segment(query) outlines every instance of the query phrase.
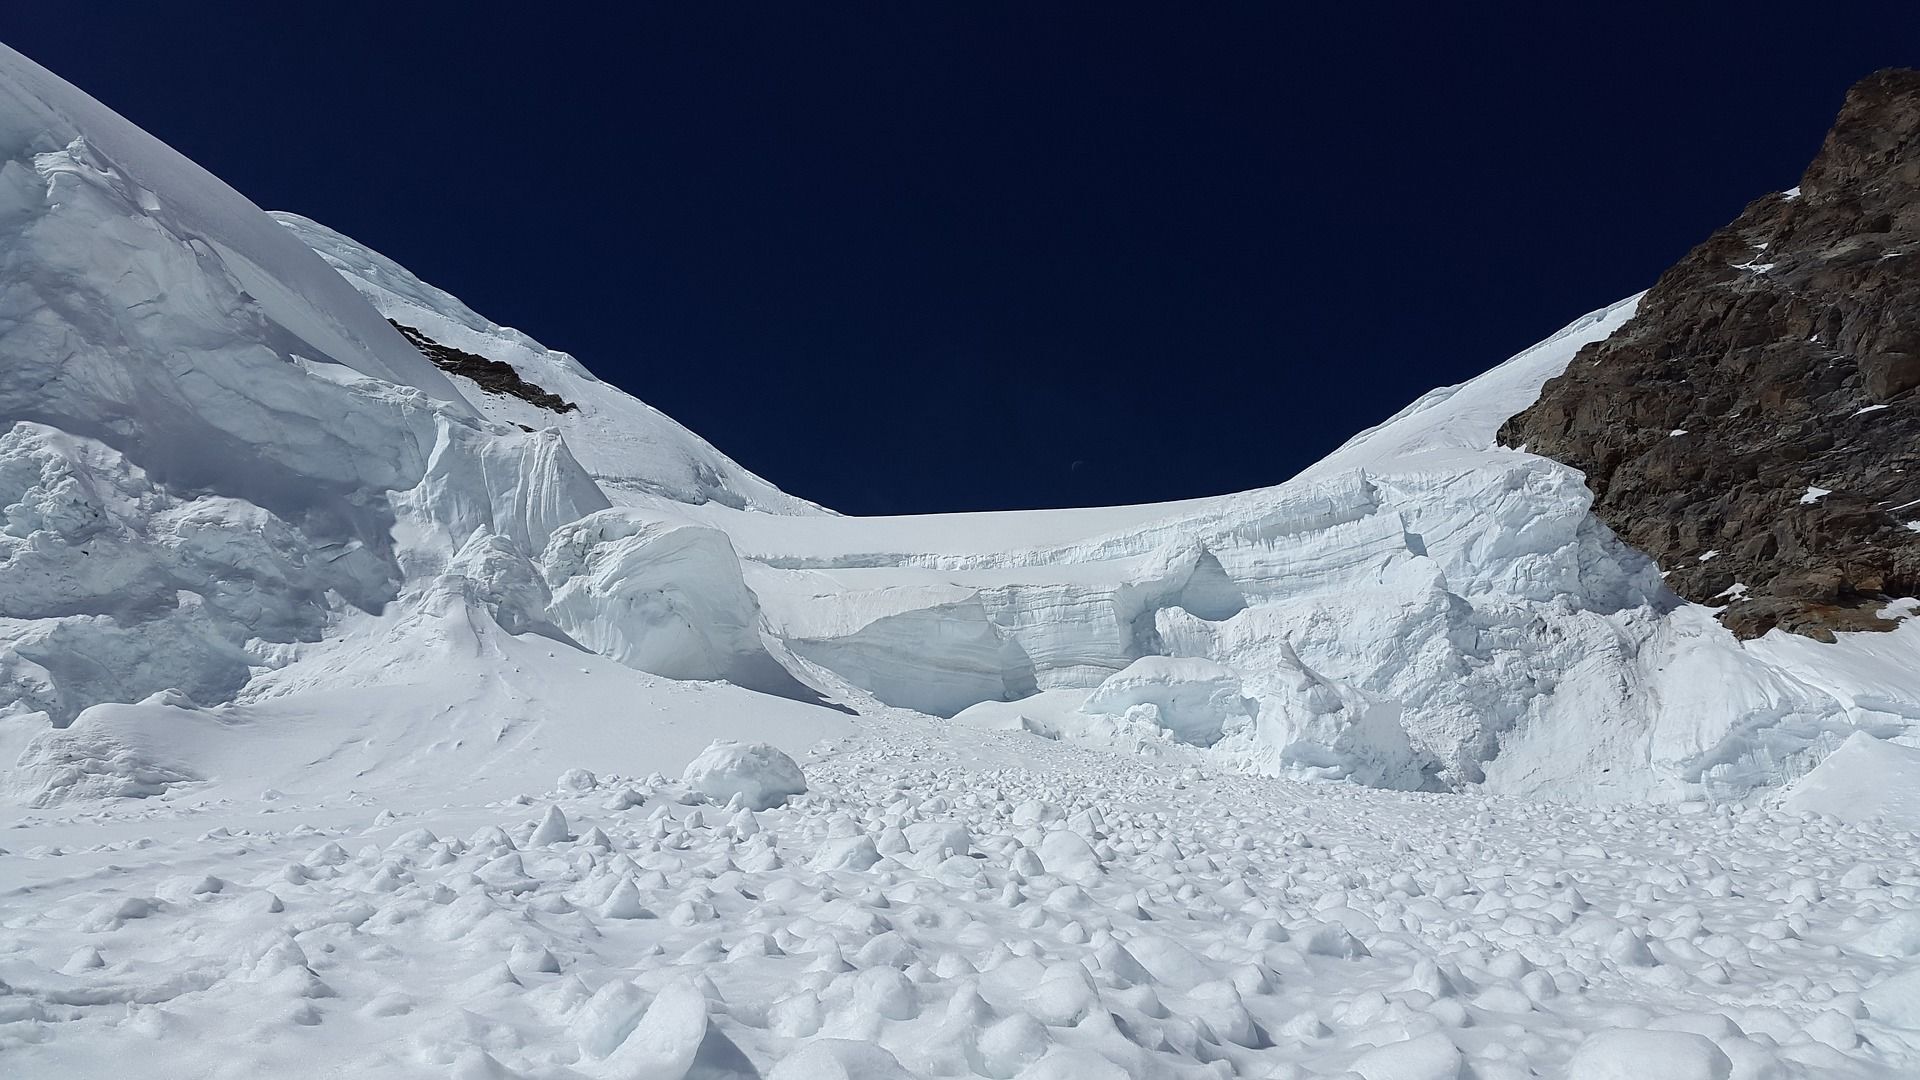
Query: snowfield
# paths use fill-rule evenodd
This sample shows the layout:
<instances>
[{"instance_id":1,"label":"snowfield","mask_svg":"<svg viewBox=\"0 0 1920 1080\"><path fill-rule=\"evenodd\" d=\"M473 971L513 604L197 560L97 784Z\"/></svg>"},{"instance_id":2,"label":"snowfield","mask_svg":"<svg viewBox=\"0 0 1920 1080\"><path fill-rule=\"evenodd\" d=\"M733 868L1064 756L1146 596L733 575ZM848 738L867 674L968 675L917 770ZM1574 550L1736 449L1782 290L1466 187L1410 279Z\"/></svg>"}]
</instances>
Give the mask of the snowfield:
<instances>
[{"instance_id":1,"label":"snowfield","mask_svg":"<svg viewBox=\"0 0 1920 1080\"><path fill-rule=\"evenodd\" d=\"M904 1077L1363 1077L1372 1080L1551 1077L1904 1077L1920 1071L1920 874L1911 830L1764 807L1594 807L1260 779L1219 770L1196 748L1144 760L1015 733L961 737L922 716L892 713L802 755L809 791L767 811L705 798L664 777L573 770L500 799L443 802L458 789L119 801L26 812L0 835L8 888L0 902L0 1054L11 1076L109 1076L136 1058L152 1075L228 1077L335 1075L497 1077L805 1077ZM703 718L719 728L753 720L715 710Z\"/></svg>"},{"instance_id":2,"label":"snowfield","mask_svg":"<svg viewBox=\"0 0 1920 1080\"><path fill-rule=\"evenodd\" d=\"M1920 623L1825 644L1777 633L1743 644L1592 518L1581 475L1492 438L1580 348L1633 318L1634 299L1603 308L1471 382L1431 393L1279 486L1149 507L848 519L778 490L672 420L343 235L295 215L271 215L57 77L0 46L0 1075L324 1076L623 1079L1359 1077L1363 1080L1744 1080L1920 1076ZM560 412L442 373L388 319L579 407Z\"/></svg>"}]
</instances>

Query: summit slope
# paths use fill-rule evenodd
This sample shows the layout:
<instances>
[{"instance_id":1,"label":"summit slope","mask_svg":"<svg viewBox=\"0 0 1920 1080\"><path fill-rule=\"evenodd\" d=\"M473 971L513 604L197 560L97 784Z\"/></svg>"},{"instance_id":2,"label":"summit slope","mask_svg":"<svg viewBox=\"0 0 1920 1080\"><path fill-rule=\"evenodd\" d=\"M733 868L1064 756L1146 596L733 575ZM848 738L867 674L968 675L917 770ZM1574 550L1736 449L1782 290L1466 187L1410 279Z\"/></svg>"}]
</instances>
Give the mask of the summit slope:
<instances>
[{"instance_id":1,"label":"summit slope","mask_svg":"<svg viewBox=\"0 0 1920 1080\"><path fill-rule=\"evenodd\" d=\"M519 331L494 324L451 295L424 282L392 260L335 231L296 214L274 212L271 217L314 250L386 318L417 331L433 342L510 366L528 383L577 407L564 413L468 386L467 397L486 417L540 429L552 427L562 432L575 456L616 504L651 497L693 504L712 502L741 509L788 515L818 515L829 511L783 492L740 466L704 440L644 402L596 377L571 355L550 350Z\"/></svg>"}]
</instances>

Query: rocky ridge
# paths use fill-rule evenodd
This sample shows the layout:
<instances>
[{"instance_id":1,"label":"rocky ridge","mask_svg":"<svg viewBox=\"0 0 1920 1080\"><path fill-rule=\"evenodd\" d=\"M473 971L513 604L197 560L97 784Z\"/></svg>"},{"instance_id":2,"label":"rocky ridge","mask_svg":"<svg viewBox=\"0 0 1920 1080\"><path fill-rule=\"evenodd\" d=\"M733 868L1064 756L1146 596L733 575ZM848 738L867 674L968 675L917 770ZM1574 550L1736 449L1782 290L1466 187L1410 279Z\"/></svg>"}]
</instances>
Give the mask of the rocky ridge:
<instances>
[{"instance_id":1,"label":"rocky ridge","mask_svg":"<svg viewBox=\"0 0 1920 1080\"><path fill-rule=\"evenodd\" d=\"M1580 351L1565 373L1547 382L1538 402L1503 425L1499 440L1582 469L1595 496L1593 512L1622 537L1657 560L1671 589L1692 601L1725 606L1720 617L1740 637L1756 637L1775 627L1827 641L1839 630L1890 630L1920 587L1920 71L1886 69L1857 83L1797 190L1760 197L1662 276L1624 328Z\"/></svg>"},{"instance_id":2,"label":"rocky ridge","mask_svg":"<svg viewBox=\"0 0 1920 1080\"><path fill-rule=\"evenodd\" d=\"M468 379L488 393L514 397L551 412L564 413L578 410L577 405L523 378L510 364L446 345L433 339L420 329L389 319L389 323L418 350L442 370Z\"/></svg>"}]
</instances>

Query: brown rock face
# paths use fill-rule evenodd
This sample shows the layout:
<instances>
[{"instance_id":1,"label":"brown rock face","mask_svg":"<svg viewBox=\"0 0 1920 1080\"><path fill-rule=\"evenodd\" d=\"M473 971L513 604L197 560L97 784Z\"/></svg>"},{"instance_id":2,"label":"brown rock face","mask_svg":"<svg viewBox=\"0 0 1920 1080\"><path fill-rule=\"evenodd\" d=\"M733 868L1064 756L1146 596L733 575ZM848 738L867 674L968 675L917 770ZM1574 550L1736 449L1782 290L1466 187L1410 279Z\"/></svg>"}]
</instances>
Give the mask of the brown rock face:
<instances>
[{"instance_id":1,"label":"brown rock face","mask_svg":"<svg viewBox=\"0 0 1920 1080\"><path fill-rule=\"evenodd\" d=\"M1855 85L1796 195L1763 196L1660 277L1631 320L1609 339L1585 347L1533 406L1504 424L1499 440L1583 469L1596 498L1594 512L1622 538L1657 559L1674 591L1693 601L1727 605L1720 619L1743 638L1777 627L1829 641L1836 630L1892 629L1877 613L1892 598L1920 595L1920 500L1920 72L1888 69Z\"/></svg>"},{"instance_id":2,"label":"brown rock face","mask_svg":"<svg viewBox=\"0 0 1920 1080\"><path fill-rule=\"evenodd\" d=\"M522 378L511 365L439 343L416 328L388 319L390 323L418 350L441 369L473 381L485 392L515 397L541 408L557 413L576 411L578 406Z\"/></svg>"}]
</instances>

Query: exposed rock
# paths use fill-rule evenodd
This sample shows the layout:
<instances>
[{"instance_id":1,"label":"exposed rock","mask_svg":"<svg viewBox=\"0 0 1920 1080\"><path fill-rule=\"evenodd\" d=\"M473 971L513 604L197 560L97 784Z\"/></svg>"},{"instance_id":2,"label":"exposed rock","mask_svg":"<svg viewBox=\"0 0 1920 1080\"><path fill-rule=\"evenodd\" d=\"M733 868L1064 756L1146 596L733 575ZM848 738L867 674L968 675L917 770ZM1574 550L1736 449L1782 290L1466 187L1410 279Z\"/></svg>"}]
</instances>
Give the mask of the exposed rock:
<instances>
[{"instance_id":1,"label":"exposed rock","mask_svg":"<svg viewBox=\"0 0 1920 1080\"><path fill-rule=\"evenodd\" d=\"M471 380L486 392L512 396L557 414L578 410L578 406L522 378L511 365L439 343L418 329L392 320L387 320L424 355L443 370Z\"/></svg>"},{"instance_id":2,"label":"exposed rock","mask_svg":"<svg viewBox=\"0 0 1920 1080\"><path fill-rule=\"evenodd\" d=\"M1660 562L1670 587L1690 600L1727 605L1721 620L1743 638L1775 627L1828 641L1837 630L1891 629L1896 623L1879 615L1890 599L1920 594L1920 455L1920 71L1887 69L1856 84L1797 191L1763 196L1664 274L1642 302L1635 317L1610 338L1583 348L1564 373L1547 383L1538 402L1503 425L1499 440L1580 467L1596 497L1593 512L1619 535Z\"/></svg>"}]
</instances>

